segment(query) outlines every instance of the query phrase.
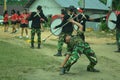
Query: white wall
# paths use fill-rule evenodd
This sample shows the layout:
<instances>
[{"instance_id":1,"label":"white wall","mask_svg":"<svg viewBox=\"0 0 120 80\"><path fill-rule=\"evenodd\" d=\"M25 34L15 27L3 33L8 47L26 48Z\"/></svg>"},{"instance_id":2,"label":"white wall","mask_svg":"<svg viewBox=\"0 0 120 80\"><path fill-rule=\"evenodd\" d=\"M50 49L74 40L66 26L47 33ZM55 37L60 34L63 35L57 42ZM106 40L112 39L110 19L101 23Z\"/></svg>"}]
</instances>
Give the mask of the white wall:
<instances>
[{"instance_id":1,"label":"white wall","mask_svg":"<svg viewBox=\"0 0 120 80\"><path fill-rule=\"evenodd\" d=\"M61 7L53 0L37 0L30 6L29 10L32 11L36 11L36 7L39 5L41 5L44 13L46 15L52 14L52 15L56 14L60 14L61 12Z\"/></svg>"}]
</instances>

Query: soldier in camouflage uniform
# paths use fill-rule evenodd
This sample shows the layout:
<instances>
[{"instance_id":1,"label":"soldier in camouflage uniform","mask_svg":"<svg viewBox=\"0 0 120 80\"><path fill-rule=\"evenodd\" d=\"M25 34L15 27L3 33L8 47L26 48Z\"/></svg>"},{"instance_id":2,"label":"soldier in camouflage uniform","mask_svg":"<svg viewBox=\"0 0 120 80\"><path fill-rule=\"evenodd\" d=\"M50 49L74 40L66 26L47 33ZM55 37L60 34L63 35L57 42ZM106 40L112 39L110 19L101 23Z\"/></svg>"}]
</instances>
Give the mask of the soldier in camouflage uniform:
<instances>
[{"instance_id":1,"label":"soldier in camouflage uniform","mask_svg":"<svg viewBox=\"0 0 120 80\"><path fill-rule=\"evenodd\" d=\"M75 6L71 6L67 9L68 11L66 15L65 13L63 20L61 24L55 27L55 29L63 26L61 34L59 36L58 45L57 50L58 50L57 54L53 55L56 56L62 56L62 52L61 54L62 51L62 48L64 41L65 36L68 35L72 35L73 29L74 28L72 23L70 22L64 26L63 25L67 22L68 22L69 19L73 17L74 17L73 12L75 8L73 7Z\"/></svg>"},{"instance_id":2,"label":"soldier in camouflage uniform","mask_svg":"<svg viewBox=\"0 0 120 80\"><path fill-rule=\"evenodd\" d=\"M97 63L97 59L95 54L93 50L91 49L89 44L88 43L83 41L83 40L78 36L82 34L82 26L77 22L73 20L71 20L71 22L79 26L79 30L77 30L77 35L73 36L68 36L70 35L66 36L65 41L65 42L68 46L68 49L66 57L63 63L61 64L61 68L60 73L61 75L65 74L66 71L69 71L70 67L75 63L76 63L79 58L81 54L85 54L86 55L90 62L90 63L87 67L87 71L94 72L99 72L99 70L94 69L94 67Z\"/></svg>"},{"instance_id":3,"label":"soldier in camouflage uniform","mask_svg":"<svg viewBox=\"0 0 120 80\"><path fill-rule=\"evenodd\" d=\"M115 52L120 52L120 14L118 14L117 19L117 21L110 20L112 21L112 22L116 24L116 41L118 50Z\"/></svg>"},{"instance_id":4,"label":"soldier in camouflage uniform","mask_svg":"<svg viewBox=\"0 0 120 80\"><path fill-rule=\"evenodd\" d=\"M32 12L28 20L32 20L31 30L32 28L31 33L31 48L34 48L34 39L35 33L37 33L38 39L38 48L40 48L41 42L41 25L40 27L41 22L41 18L45 20L45 21L49 21L48 20L44 15L42 10L42 6L38 6L37 8L37 12Z\"/></svg>"}]
</instances>

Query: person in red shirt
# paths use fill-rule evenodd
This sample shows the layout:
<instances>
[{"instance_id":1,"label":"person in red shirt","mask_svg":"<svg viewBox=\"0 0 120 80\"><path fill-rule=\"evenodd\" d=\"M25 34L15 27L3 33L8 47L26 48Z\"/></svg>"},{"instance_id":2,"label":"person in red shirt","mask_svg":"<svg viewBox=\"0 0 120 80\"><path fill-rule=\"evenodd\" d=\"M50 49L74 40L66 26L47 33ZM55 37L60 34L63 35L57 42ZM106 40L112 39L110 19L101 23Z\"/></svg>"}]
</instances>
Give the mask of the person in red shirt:
<instances>
[{"instance_id":1,"label":"person in red shirt","mask_svg":"<svg viewBox=\"0 0 120 80\"><path fill-rule=\"evenodd\" d=\"M21 30L21 34L20 38L21 38L23 37L24 29L26 33L26 38L28 38L28 29L27 31L28 26L28 22L27 18L29 17L29 12L28 14L27 9L24 9L23 13L21 15L21 25L20 23Z\"/></svg>"},{"instance_id":2,"label":"person in red shirt","mask_svg":"<svg viewBox=\"0 0 120 80\"><path fill-rule=\"evenodd\" d=\"M17 19L16 23L17 27L16 25L16 29L17 31L20 27L21 17L20 11L17 11Z\"/></svg>"},{"instance_id":3,"label":"person in red shirt","mask_svg":"<svg viewBox=\"0 0 120 80\"><path fill-rule=\"evenodd\" d=\"M11 19L12 29L12 33L16 33L17 32L16 28L17 16L17 15L14 9L12 11L11 9L11 14L12 14L10 18Z\"/></svg>"},{"instance_id":4,"label":"person in red shirt","mask_svg":"<svg viewBox=\"0 0 120 80\"><path fill-rule=\"evenodd\" d=\"M8 11L6 10L3 15L3 20L4 28L4 32L7 32L8 30L8 23L9 25L8 21L9 17L8 19L9 15L8 17Z\"/></svg>"}]
</instances>

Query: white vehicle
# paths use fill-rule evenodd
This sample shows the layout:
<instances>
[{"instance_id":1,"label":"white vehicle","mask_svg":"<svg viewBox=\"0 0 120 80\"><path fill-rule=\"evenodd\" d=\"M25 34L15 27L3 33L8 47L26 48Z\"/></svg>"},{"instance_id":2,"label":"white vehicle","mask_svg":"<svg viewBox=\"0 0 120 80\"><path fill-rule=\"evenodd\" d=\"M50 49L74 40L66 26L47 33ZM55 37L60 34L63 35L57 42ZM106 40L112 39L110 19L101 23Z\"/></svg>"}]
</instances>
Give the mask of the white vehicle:
<instances>
[{"instance_id":1,"label":"white vehicle","mask_svg":"<svg viewBox=\"0 0 120 80\"><path fill-rule=\"evenodd\" d=\"M3 24L3 20L0 20L0 24Z\"/></svg>"},{"instance_id":2,"label":"white vehicle","mask_svg":"<svg viewBox=\"0 0 120 80\"><path fill-rule=\"evenodd\" d=\"M0 15L0 24L3 24L3 16Z\"/></svg>"}]
</instances>

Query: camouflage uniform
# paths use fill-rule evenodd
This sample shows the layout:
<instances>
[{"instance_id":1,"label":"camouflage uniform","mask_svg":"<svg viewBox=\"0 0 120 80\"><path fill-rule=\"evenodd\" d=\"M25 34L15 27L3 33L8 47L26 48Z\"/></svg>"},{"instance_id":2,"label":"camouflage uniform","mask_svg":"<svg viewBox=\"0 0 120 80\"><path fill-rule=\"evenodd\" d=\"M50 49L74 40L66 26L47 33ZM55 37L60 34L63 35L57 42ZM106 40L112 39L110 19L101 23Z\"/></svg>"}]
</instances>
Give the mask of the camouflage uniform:
<instances>
[{"instance_id":1,"label":"camouflage uniform","mask_svg":"<svg viewBox=\"0 0 120 80\"><path fill-rule=\"evenodd\" d=\"M40 23L41 25L41 20L39 19L43 18L47 23L48 20L45 16L42 11L40 13L34 12L32 12L29 18L28 19L28 20L32 20L31 29L32 29L31 32L31 48L34 48L34 39L35 33L37 33L38 41L38 48L40 48L41 42L41 28Z\"/></svg>"},{"instance_id":2,"label":"camouflage uniform","mask_svg":"<svg viewBox=\"0 0 120 80\"><path fill-rule=\"evenodd\" d=\"M111 20L112 22L116 24L116 41L118 49L117 52L120 52L120 14L118 14L117 19L117 21Z\"/></svg>"},{"instance_id":3,"label":"camouflage uniform","mask_svg":"<svg viewBox=\"0 0 120 80\"><path fill-rule=\"evenodd\" d=\"M116 29L116 41L118 50L120 51L120 29Z\"/></svg>"},{"instance_id":4,"label":"camouflage uniform","mask_svg":"<svg viewBox=\"0 0 120 80\"><path fill-rule=\"evenodd\" d=\"M67 33L61 33L60 37L59 35L58 46L57 47L58 51L62 51L62 47L64 42L64 37L65 39L66 35L70 35L71 37L71 33L65 34Z\"/></svg>"},{"instance_id":5,"label":"camouflage uniform","mask_svg":"<svg viewBox=\"0 0 120 80\"><path fill-rule=\"evenodd\" d=\"M38 39L36 40L38 40L38 44L41 44L41 30L39 29L32 28L31 33L31 43L34 43L34 37L36 32L37 34Z\"/></svg>"},{"instance_id":6,"label":"camouflage uniform","mask_svg":"<svg viewBox=\"0 0 120 80\"><path fill-rule=\"evenodd\" d=\"M61 56L62 54L61 52L62 52L62 47L64 42L64 38L66 37L66 35L72 35L73 29L75 28L73 27L73 23L69 22L68 24L65 25L65 26L63 26L64 24L67 23L69 18L74 17L74 15L72 16L67 14L65 15L64 18L62 22L60 25L56 26L57 29L58 27L62 27L62 31L59 37L58 44L57 46L58 53L53 56ZM63 26L63 27L62 26Z\"/></svg>"},{"instance_id":7,"label":"camouflage uniform","mask_svg":"<svg viewBox=\"0 0 120 80\"><path fill-rule=\"evenodd\" d=\"M71 55L69 59L65 65L64 67L65 67L67 71L67 68L69 68L75 63L76 63L79 58L81 54L85 54L89 60L90 61L90 65L89 63L88 68L89 68L93 69L97 62L97 60L96 56L94 52L90 47L90 45L86 42L85 42L78 36L72 36L69 43L67 43L68 45L68 50L67 54ZM80 35L80 32L79 33Z\"/></svg>"}]
</instances>

